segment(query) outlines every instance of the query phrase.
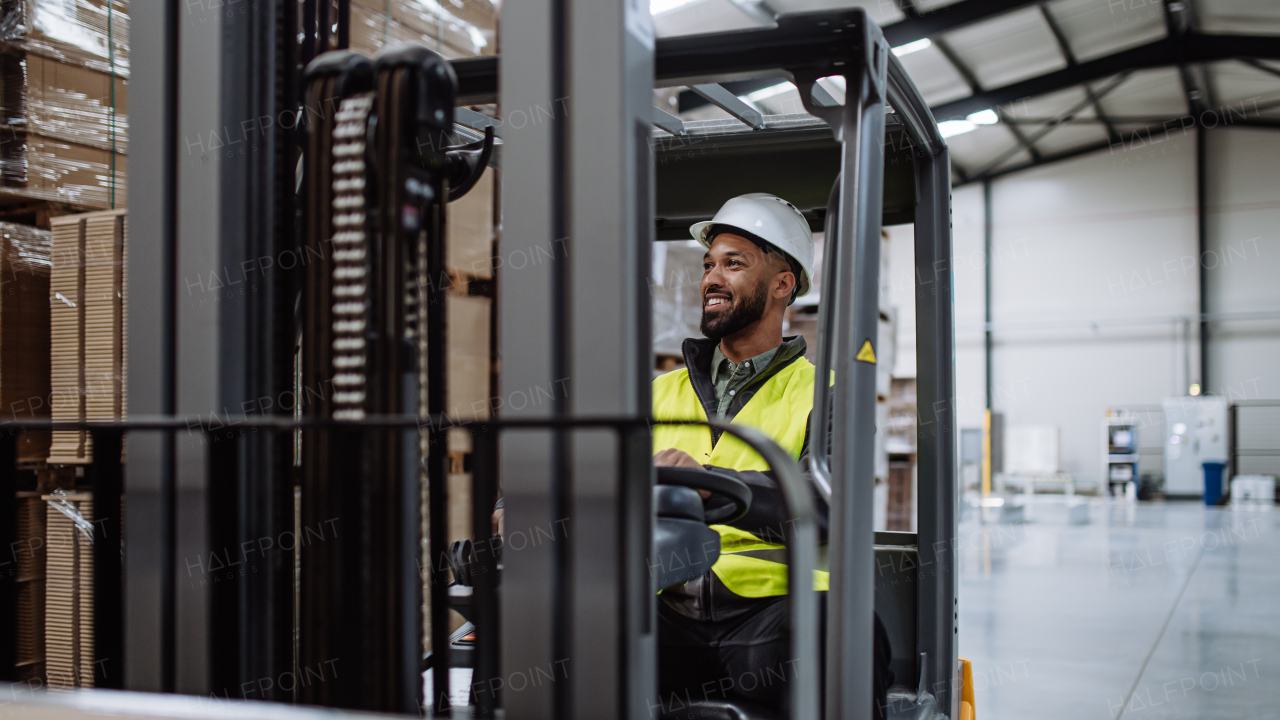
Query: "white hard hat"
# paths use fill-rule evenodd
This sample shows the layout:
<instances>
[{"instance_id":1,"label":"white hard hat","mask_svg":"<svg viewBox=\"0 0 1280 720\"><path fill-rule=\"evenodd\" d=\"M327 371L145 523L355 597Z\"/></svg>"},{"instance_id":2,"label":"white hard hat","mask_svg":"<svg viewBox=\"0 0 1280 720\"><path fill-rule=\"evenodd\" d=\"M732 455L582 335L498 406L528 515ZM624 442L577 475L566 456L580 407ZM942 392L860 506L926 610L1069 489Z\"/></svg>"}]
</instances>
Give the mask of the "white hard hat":
<instances>
[{"instance_id":1,"label":"white hard hat","mask_svg":"<svg viewBox=\"0 0 1280 720\"><path fill-rule=\"evenodd\" d=\"M708 235L713 226L722 225L743 231L749 239L756 238L766 241L796 261L802 269L797 279L798 297L807 294L810 289L810 277L813 267L814 247L813 236L807 221L796 207L787 201L767 193L749 193L728 200L711 220L693 224L690 229L693 238L709 249L712 242Z\"/></svg>"}]
</instances>

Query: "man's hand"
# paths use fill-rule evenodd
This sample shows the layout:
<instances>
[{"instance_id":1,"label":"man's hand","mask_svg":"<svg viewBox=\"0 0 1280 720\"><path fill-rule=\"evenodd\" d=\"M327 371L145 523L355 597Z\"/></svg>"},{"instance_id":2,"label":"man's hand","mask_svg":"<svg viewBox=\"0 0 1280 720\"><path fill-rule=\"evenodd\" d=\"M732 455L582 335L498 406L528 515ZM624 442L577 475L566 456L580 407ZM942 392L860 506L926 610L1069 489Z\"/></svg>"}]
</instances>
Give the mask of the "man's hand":
<instances>
[{"instance_id":1,"label":"man's hand","mask_svg":"<svg viewBox=\"0 0 1280 720\"><path fill-rule=\"evenodd\" d=\"M493 533L499 535L500 537L504 537L504 508L497 508L492 514L491 520Z\"/></svg>"},{"instance_id":2,"label":"man's hand","mask_svg":"<svg viewBox=\"0 0 1280 720\"><path fill-rule=\"evenodd\" d=\"M673 448L669 448L661 451L654 456L653 463L654 467L681 467L700 470L705 469L694 458L684 451Z\"/></svg>"},{"instance_id":3,"label":"man's hand","mask_svg":"<svg viewBox=\"0 0 1280 720\"><path fill-rule=\"evenodd\" d=\"M653 463L655 467L681 467L698 470L702 470L705 468L686 452L673 448L669 448L661 451L654 456ZM709 498L711 493L705 490L696 490L703 500Z\"/></svg>"}]
</instances>

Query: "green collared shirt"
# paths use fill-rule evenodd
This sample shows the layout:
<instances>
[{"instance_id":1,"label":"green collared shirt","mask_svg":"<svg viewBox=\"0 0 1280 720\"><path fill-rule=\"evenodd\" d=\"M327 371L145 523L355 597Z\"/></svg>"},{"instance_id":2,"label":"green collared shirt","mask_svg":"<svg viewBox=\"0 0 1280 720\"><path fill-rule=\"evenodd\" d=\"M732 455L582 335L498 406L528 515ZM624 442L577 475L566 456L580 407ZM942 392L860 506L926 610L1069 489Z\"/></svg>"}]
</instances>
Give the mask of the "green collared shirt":
<instances>
[{"instance_id":1,"label":"green collared shirt","mask_svg":"<svg viewBox=\"0 0 1280 720\"><path fill-rule=\"evenodd\" d=\"M734 363L725 356L717 343L713 353L711 367L711 378L717 405L717 417L726 420L733 420L726 414L735 396L750 384L758 375L766 370L777 355L779 347L773 348L738 364Z\"/></svg>"}]
</instances>

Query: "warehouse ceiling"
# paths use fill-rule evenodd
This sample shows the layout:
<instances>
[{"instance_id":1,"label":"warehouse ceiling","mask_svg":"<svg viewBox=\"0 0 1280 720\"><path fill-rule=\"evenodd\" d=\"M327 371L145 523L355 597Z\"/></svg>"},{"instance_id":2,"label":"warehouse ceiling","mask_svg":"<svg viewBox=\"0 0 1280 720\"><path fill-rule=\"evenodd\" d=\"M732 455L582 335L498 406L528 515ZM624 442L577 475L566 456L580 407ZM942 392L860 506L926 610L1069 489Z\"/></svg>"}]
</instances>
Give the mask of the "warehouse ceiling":
<instances>
[{"instance_id":1,"label":"warehouse ceiling","mask_svg":"<svg viewBox=\"0 0 1280 720\"><path fill-rule=\"evenodd\" d=\"M1128 148L1156 142L1196 127L1249 126L1280 129L1280 1L1260 0L926 0L651 0L656 30L662 37L768 25L776 13L859 6L880 23L890 44L932 108L950 145L956 184L985 179L1098 150ZM797 90L779 79L727 84L728 88L767 114L803 113ZM687 89L661 98L685 120L727 117L724 112ZM824 87L840 101L843 88L824 82Z\"/></svg>"}]
</instances>

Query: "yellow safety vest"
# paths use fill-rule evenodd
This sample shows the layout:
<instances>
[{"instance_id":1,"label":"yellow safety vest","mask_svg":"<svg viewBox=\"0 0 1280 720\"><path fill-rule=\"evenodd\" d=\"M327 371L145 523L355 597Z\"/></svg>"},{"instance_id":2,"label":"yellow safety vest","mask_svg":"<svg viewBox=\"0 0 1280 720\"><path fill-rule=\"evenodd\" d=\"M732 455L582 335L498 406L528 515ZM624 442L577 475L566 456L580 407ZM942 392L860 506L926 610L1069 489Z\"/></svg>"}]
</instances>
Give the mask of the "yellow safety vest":
<instances>
[{"instance_id":1,"label":"yellow safety vest","mask_svg":"<svg viewBox=\"0 0 1280 720\"><path fill-rule=\"evenodd\" d=\"M767 380L735 416L731 424L748 426L761 430L798 461L803 449L809 415L813 407L815 367L805 358L800 357ZM729 590L742 597L762 598L787 594L785 545L769 543L741 529L725 525L710 525L721 535L721 555L711 569ZM682 450L704 465L740 471L768 471L770 467L764 458L739 439L725 432L713 446L711 429L704 426L655 425L653 435L653 453L672 448ZM688 420L705 422L709 419L689 379L688 368L683 368L660 376L653 381L653 415L656 420ZM815 569L814 590L828 590L829 573Z\"/></svg>"}]
</instances>

